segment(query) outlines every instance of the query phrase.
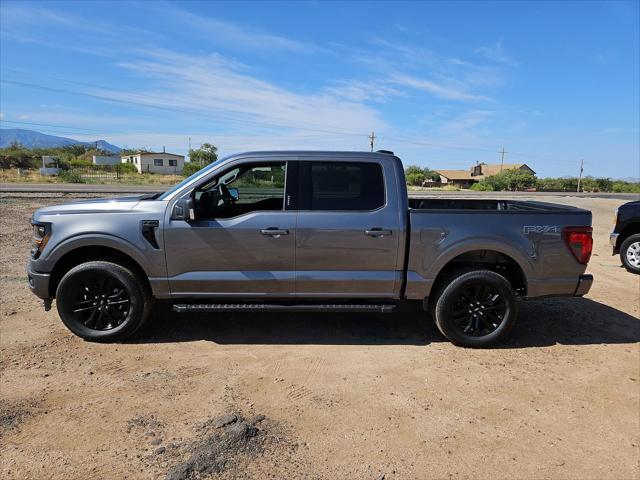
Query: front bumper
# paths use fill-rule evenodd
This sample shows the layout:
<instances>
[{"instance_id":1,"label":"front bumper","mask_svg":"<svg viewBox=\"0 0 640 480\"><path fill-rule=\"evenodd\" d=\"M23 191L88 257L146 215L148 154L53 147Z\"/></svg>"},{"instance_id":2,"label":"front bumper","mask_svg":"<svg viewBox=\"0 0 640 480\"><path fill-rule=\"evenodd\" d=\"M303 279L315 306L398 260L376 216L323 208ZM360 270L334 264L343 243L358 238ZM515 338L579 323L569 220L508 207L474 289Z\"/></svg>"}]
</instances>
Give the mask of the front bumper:
<instances>
[{"instance_id":1,"label":"front bumper","mask_svg":"<svg viewBox=\"0 0 640 480\"><path fill-rule=\"evenodd\" d=\"M30 261L27 267L27 271L29 287L34 294L38 297L42 299L47 299L51 298L50 292L49 292L50 274L46 273L42 273L36 272L33 269Z\"/></svg>"},{"instance_id":2,"label":"front bumper","mask_svg":"<svg viewBox=\"0 0 640 480\"><path fill-rule=\"evenodd\" d=\"M613 248L613 255L619 253L619 249L618 244L619 233L613 231L610 235L609 240L610 244Z\"/></svg>"},{"instance_id":3,"label":"front bumper","mask_svg":"<svg viewBox=\"0 0 640 480\"><path fill-rule=\"evenodd\" d=\"M579 276L578 284L576 290L574 294L576 296L582 296L588 293L592 285L594 279L593 275L589 274L583 274Z\"/></svg>"}]
</instances>

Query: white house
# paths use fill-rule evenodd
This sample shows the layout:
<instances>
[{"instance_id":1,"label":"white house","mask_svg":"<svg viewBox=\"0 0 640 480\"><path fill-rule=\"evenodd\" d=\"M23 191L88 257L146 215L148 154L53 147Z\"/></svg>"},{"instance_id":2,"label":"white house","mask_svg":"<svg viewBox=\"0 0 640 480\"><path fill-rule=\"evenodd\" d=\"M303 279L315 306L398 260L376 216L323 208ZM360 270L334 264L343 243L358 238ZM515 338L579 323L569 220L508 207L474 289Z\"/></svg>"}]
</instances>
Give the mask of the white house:
<instances>
[{"instance_id":1,"label":"white house","mask_svg":"<svg viewBox=\"0 0 640 480\"><path fill-rule=\"evenodd\" d=\"M125 163L133 164L140 173L177 174L183 171L185 156L163 152L159 153L149 152L137 152L139 153L121 156L121 163Z\"/></svg>"},{"instance_id":2,"label":"white house","mask_svg":"<svg viewBox=\"0 0 640 480\"><path fill-rule=\"evenodd\" d=\"M120 156L114 155L92 155L92 161L93 165L113 165L120 164L121 160Z\"/></svg>"}]
</instances>

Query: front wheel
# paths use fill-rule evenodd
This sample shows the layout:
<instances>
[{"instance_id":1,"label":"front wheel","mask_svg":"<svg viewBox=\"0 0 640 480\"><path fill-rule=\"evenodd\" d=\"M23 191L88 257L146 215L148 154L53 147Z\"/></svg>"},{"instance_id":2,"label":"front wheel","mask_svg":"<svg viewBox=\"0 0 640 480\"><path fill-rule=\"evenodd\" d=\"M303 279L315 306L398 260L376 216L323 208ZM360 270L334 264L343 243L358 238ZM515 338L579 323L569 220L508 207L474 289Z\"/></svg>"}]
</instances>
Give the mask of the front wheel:
<instances>
[{"instance_id":1,"label":"front wheel","mask_svg":"<svg viewBox=\"0 0 640 480\"><path fill-rule=\"evenodd\" d=\"M89 341L111 342L123 340L137 331L148 317L151 307L151 299L143 283L128 269L118 264L104 261L93 261L78 265L65 274L57 287L56 296L57 309L64 324L75 334Z\"/></svg>"},{"instance_id":2,"label":"front wheel","mask_svg":"<svg viewBox=\"0 0 640 480\"><path fill-rule=\"evenodd\" d=\"M495 272L487 270L474 270L460 275L450 280L440 293L435 302L434 314L436 325L443 335L456 345L465 347L478 348L493 346L505 339L513 327L517 318L516 296L509 282L501 275Z\"/></svg>"},{"instance_id":3,"label":"front wheel","mask_svg":"<svg viewBox=\"0 0 640 480\"><path fill-rule=\"evenodd\" d=\"M623 264L627 270L633 273L640 274L640 234L634 234L625 239L620 248L620 256Z\"/></svg>"}]
</instances>

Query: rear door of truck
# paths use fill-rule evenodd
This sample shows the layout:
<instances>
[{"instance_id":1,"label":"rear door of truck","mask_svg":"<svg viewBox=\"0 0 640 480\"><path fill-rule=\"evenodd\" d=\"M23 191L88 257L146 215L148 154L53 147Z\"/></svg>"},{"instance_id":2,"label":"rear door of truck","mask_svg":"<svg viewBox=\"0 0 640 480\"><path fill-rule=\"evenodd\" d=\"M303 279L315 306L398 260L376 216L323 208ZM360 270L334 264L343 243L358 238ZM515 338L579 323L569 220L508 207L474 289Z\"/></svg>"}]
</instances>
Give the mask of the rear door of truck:
<instances>
[{"instance_id":1,"label":"rear door of truck","mask_svg":"<svg viewBox=\"0 0 640 480\"><path fill-rule=\"evenodd\" d=\"M296 231L296 293L298 297L339 298L397 298L402 280L402 262L399 250L404 241L403 224L396 185L396 173L392 162L368 157L339 159L330 156L326 159L299 161L299 203Z\"/></svg>"}]
</instances>

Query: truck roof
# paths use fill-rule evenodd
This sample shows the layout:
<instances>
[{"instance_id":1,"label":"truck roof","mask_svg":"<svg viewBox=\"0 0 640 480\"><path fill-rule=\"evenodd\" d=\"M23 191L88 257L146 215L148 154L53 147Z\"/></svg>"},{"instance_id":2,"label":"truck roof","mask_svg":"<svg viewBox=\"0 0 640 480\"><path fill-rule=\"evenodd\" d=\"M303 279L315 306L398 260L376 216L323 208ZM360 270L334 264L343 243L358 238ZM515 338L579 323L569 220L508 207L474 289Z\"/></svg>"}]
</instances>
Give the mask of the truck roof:
<instances>
[{"instance_id":1,"label":"truck roof","mask_svg":"<svg viewBox=\"0 0 640 480\"><path fill-rule=\"evenodd\" d=\"M294 159L329 159L332 161L347 161L355 159L386 159L393 158L400 162L400 159L391 153L381 152L345 151L322 151L300 150L274 150L272 151L253 151L234 154L225 159L231 159L251 157L273 157Z\"/></svg>"}]
</instances>

